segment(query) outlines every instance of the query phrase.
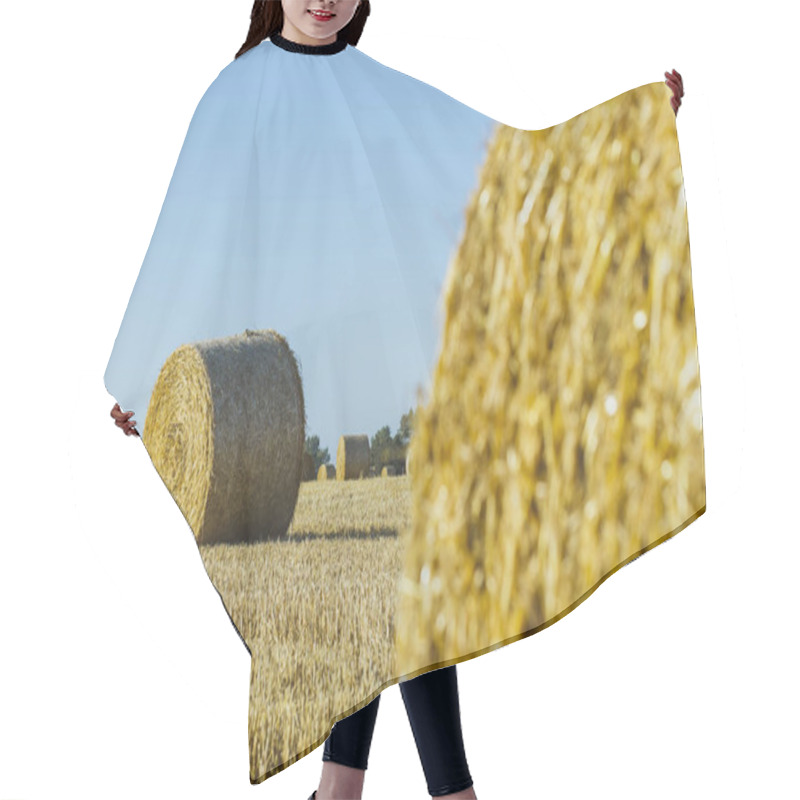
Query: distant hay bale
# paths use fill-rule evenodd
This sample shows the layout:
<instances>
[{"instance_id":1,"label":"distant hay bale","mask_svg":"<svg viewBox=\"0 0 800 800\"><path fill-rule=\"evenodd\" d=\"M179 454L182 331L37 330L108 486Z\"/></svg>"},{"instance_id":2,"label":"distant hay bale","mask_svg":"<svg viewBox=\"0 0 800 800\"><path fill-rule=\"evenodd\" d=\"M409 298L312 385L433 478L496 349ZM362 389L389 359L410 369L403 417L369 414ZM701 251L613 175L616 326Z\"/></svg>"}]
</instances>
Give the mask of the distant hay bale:
<instances>
[{"instance_id":1,"label":"distant hay bale","mask_svg":"<svg viewBox=\"0 0 800 800\"><path fill-rule=\"evenodd\" d=\"M382 468L381 475L383 477L393 476L396 474L396 470L394 466L390 465L387 465Z\"/></svg>"},{"instance_id":2,"label":"distant hay bale","mask_svg":"<svg viewBox=\"0 0 800 800\"><path fill-rule=\"evenodd\" d=\"M301 379L296 360L284 337L272 330L246 331L242 334L182 345L172 352L161 368L149 402L142 439L153 464L184 515L199 544L272 540L286 533L292 518L302 477L305 434L305 410Z\"/></svg>"},{"instance_id":3,"label":"distant hay bale","mask_svg":"<svg viewBox=\"0 0 800 800\"><path fill-rule=\"evenodd\" d=\"M315 480L316 473L314 459L308 452L303 452L303 481Z\"/></svg>"},{"instance_id":4,"label":"distant hay bale","mask_svg":"<svg viewBox=\"0 0 800 800\"><path fill-rule=\"evenodd\" d=\"M334 480L336 477L336 469L334 465L328 464L321 464L317 473L317 481Z\"/></svg>"},{"instance_id":5,"label":"distant hay bale","mask_svg":"<svg viewBox=\"0 0 800 800\"><path fill-rule=\"evenodd\" d=\"M396 621L397 674L487 651L527 635L569 611L617 568L680 531L706 510L700 383L686 211L675 119L666 85L660 81L632 90L549 129L529 132L497 123L475 192L468 204L463 238L449 266L443 289L444 328L429 401L418 409L411 443L413 523L407 544Z\"/></svg>"},{"instance_id":6,"label":"distant hay bale","mask_svg":"<svg viewBox=\"0 0 800 800\"><path fill-rule=\"evenodd\" d=\"M338 445L336 463L336 479L341 481L361 478L368 473L370 462L370 451L368 435L341 435Z\"/></svg>"}]
</instances>

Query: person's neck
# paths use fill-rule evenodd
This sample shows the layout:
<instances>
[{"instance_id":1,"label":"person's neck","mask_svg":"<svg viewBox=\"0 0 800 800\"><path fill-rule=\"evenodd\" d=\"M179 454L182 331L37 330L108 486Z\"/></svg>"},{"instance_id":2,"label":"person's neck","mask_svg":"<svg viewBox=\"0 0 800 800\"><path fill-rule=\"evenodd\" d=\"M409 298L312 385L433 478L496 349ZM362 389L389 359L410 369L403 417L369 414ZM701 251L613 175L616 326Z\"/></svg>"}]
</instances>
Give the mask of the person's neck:
<instances>
[{"instance_id":1,"label":"person's neck","mask_svg":"<svg viewBox=\"0 0 800 800\"><path fill-rule=\"evenodd\" d=\"M300 30L295 26L284 16L284 22L281 34L285 39L300 44L313 46L330 44L337 41L337 33L323 39L309 36Z\"/></svg>"}]
</instances>

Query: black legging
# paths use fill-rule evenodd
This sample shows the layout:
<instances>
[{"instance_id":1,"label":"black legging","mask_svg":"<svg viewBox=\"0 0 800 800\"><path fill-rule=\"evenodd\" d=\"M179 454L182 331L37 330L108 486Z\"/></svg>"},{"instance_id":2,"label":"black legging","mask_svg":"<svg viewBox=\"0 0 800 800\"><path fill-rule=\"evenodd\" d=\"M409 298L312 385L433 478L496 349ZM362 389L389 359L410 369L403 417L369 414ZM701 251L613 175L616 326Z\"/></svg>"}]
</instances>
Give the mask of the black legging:
<instances>
[{"instance_id":1,"label":"black legging","mask_svg":"<svg viewBox=\"0 0 800 800\"><path fill-rule=\"evenodd\" d=\"M456 665L423 673L412 680L399 683L425 776L429 794L435 797L463 790L473 785L466 758L462 735L456 671ZM323 761L330 761L359 769L366 770L380 698L380 694L365 707L336 723L324 745Z\"/></svg>"}]
</instances>

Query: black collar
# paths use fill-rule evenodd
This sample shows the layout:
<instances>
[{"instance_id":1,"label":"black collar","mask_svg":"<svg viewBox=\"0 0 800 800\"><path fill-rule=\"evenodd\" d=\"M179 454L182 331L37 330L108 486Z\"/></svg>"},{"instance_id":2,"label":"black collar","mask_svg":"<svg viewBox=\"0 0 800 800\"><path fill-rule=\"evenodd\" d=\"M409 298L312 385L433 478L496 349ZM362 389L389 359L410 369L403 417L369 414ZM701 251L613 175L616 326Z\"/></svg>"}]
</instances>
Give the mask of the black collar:
<instances>
[{"instance_id":1,"label":"black collar","mask_svg":"<svg viewBox=\"0 0 800 800\"><path fill-rule=\"evenodd\" d=\"M326 55L338 53L346 48L348 44L346 40L342 38L338 39L331 43L319 45L310 45L298 43L282 36L280 32L276 32L270 36L271 42L282 49L292 52L316 55Z\"/></svg>"}]
</instances>

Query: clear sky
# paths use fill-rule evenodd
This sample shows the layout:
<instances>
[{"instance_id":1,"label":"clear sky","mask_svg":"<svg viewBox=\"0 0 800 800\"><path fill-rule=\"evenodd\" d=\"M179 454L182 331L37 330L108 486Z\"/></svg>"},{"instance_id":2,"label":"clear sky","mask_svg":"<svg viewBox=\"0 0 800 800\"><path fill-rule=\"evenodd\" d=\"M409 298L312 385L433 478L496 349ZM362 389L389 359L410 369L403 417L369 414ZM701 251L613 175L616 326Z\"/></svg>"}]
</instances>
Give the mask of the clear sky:
<instances>
[{"instance_id":1,"label":"clear sky","mask_svg":"<svg viewBox=\"0 0 800 800\"><path fill-rule=\"evenodd\" d=\"M125 410L133 409L143 431L147 404L162 364L178 345L242 333L246 329L273 329L285 336L301 365L308 432L334 453L341 434L373 433L385 424L396 430L400 417L416 404L417 388L427 385L436 359L442 319L437 306L447 267L463 228L463 214L475 186L495 121L431 86L384 66L352 46L334 55L312 55L285 51L267 40L223 69L201 100L191 122L159 219L133 292L105 376L107 388Z\"/></svg>"}]
</instances>

